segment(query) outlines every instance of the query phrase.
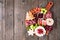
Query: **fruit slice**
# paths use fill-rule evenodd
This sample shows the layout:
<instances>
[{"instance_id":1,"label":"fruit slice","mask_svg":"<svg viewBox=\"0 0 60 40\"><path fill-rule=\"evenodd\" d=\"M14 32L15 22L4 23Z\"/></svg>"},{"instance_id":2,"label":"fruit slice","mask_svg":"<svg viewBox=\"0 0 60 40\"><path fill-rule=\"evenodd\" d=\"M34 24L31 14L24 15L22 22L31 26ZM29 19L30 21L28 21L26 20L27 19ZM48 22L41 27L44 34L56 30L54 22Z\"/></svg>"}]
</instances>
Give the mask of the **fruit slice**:
<instances>
[{"instance_id":1,"label":"fruit slice","mask_svg":"<svg viewBox=\"0 0 60 40\"><path fill-rule=\"evenodd\" d=\"M51 18L47 18L46 21L48 26L52 26L54 24L54 20Z\"/></svg>"},{"instance_id":2,"label":"fruit slice","mask_svg":"<svg viewBox=\"0 0 60 40\"><path fill-rule=\"evenodd\" d=\"M35 35L39 36L40 37L45 35L46 31L44 28L45 27L39 26L35 29Z\"/></svg>"}]
</instances>

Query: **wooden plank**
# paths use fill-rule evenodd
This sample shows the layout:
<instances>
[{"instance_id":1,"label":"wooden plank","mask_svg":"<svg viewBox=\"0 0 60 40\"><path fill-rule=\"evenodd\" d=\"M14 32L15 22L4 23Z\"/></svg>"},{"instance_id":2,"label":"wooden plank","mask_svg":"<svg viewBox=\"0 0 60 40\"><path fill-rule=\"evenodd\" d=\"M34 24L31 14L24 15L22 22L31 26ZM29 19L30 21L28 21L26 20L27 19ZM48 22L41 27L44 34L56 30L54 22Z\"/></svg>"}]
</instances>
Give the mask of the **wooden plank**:
<instances>
[{"instance_id":1,"label":"wooden plank","mask_svg":"<svg viewBox=\"0 0 60 40\"><path fill-rule=\"evenodd\" d=\"M5 40L13 40L13 0L5 0Z\"/></svg>"},{"instance_id":2,"label":"wooden plank","mask_svg":"<svg viewBox=\"0 0 60 40\"><path fill-rule=\"evenodd\" d=\"M24 28L22 24L23 18L23 12L21 11L25 11L21 8L24 7L22 5L24 4L20 3L23 1L19 0L15 0L14 3L15 3L14 7L15 5L14 10L14 21L15 19L14 23L15 21L14 30L14 40L24 40L24 36L23 32Z\"/></svg>"},{"instance_id":3,"label":"wooden plank","mask_svg":"<svg viewBox=\"0 0 60 40\"><path fill-rule=\"evenodd\" d=\"M0 40L2 40L3 35L2 32L3 32L2 29L3 28L2 25L2 9L3 3L2 5L2 0L0 0Z\"/></svg>"},{"instance_id":4,"label":"wooden plank","mask_svg":"<svg viewBox=\"0 0 60 40\"><path fill-rule=\"evenodd\" d=\"M15 19L14 17L15 21L15 25L14 30L15 32L14 36L14 40L38 40L38 38L36 37L32 37L27 35L26 28L24 23L26 12L30 10L28 9L31 9L35 7L37 7L38 3L38 0L15 0L15 7L14 11L15 15L14 13Z\"/></svg>"},{"instance_id":5,"label":"wooden plank","mask_svg":"<svg viewBox=\"0 0 60 40\"><path fill-rule=\"evenodd\" d=\"M3 9L2 18L2 24L3 30L2 28L3 34L2 32L3 36L2 40L5 40L5 0L3 0L3 7L2 11Z\"/></svg>"},{"instance_id":6,"label":"wooden plank","mask_svg":"<svg viewBox=\"0 0 60 40\"><path fill-rule=\"evenodd\" d=\"M53 17L55 22L53 27L54 27L53 31L49 34L49 40L60 40L60 30L59 32L60 28L60 10L59 12L60 8L59 5L60 7L60 0L53 0L54 4L53 9L52 7Z\"/></svg>"}]
</instances>

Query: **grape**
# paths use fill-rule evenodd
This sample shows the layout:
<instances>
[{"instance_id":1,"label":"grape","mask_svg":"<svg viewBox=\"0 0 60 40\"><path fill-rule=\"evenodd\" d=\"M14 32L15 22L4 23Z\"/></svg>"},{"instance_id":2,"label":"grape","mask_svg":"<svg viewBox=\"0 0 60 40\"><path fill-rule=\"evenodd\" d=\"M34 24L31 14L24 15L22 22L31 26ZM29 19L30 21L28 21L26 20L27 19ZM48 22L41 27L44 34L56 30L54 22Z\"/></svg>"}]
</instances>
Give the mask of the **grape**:
<instances>
[{"instance_id":1,"label":"grape","mask_svg":"<svg viewBox=\"0 0 60 40\"><path fill-rule=\"evenodd\" d=\"M52 31L53 29L53 27L51 26L45 26L45 29L48 31Z\"/></svg>"},{"instance_id":2,"label":"grape","mask_svg":"<svg viewBox=\"0 0 60 40\"><path fill-rule=\"evenodd\" d=\"M37 14L38 13L34 14L35 19L33 19L37 22L38 19Z\"/></svg>"},{"instance_id":3,"label":"grape","mask_svg":"<svg viewBox=\"0 0 60 40\"><path fill-rule=\"evenodd\" d=\"M43 18L43 14L41 13L39 13L38 16L38 18Z\"/></svg>"},{"instance_id":4,"label":"grape","mask_svg":"<svg viewBox=\"0 0 60 40\"><path fill-rule=\"evenodd\" d=\"M35 16L33 17L37 17L37 13L33 15Z\"/></svg>"}]
</instances>

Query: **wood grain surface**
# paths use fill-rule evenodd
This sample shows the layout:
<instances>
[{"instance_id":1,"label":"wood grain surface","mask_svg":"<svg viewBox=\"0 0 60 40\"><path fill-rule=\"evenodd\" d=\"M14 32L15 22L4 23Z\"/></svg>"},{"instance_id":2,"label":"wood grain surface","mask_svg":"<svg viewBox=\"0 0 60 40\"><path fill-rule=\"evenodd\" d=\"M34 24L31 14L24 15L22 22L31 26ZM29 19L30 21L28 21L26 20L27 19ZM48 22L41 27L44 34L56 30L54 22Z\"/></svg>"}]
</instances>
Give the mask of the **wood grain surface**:
<instances>
[{"instance_id":1,"label":"wood grain surface","mask_svg":"<svg viewBox=\"0 0 60 40\"><path fill-rule=\"evenodd\" d=\"M60 40L60 0L0 0L0 40ZM40 37L34 36L35 37L31 36L29 36L28 37L27 32L24 21L25 20L26 12L33 8L38 7L46 7L46 6L49 1L53 1L54 4L52 8L51 7L51 11L53 14L54 22L55 22L53 26L53 31L47 36Z\"/></svg>"}]
</instances>

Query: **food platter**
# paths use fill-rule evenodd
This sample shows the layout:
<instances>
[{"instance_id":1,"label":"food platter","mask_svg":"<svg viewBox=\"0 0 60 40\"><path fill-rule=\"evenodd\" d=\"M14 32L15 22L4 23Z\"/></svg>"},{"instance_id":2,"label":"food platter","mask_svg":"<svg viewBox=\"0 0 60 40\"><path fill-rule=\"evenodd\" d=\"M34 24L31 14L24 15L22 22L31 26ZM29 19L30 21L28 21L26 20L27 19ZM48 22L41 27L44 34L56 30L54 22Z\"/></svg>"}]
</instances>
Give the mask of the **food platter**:
<instances>
[{"instance_id":1,"label":"food platter","mask_svg":"<svg viewBox=\"0 0 60 40\"><path fill-rule=\"evenodd\" d=\"M39 37L41 37L45 35L48 35L53 29L54 20L52 16L53 16L51 11L50 10L53 5L53 2L48 2L48 3L45 8L38 8L40 7L34 8L30 10L26 13L26 17L25 21L27 32L30 37L31 34L31 36L35 35Z\"/></svg>"}]
</instances>

